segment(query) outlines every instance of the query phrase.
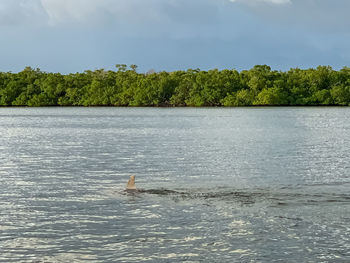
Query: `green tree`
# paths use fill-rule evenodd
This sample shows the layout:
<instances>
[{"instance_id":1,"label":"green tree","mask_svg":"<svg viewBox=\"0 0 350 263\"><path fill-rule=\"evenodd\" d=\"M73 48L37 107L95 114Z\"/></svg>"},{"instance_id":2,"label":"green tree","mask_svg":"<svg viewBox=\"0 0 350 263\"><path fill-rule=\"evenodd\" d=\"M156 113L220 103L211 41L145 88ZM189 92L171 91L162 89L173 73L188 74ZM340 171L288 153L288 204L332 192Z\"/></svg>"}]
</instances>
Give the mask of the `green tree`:
<instances>
[{"instance_id":1,"label":"green tree","mask_svg":"<svg viewBox=\"0 0 350 263\"><path fill-rule=\"evenodd\" d=\"M256 105L267 105L272 106L283 105L287 105L288 103L287 95L283 90L273 87L275 88L266 88L261 91L256 98L256 99L253 104Z\"/></svg>"}]
</instances>

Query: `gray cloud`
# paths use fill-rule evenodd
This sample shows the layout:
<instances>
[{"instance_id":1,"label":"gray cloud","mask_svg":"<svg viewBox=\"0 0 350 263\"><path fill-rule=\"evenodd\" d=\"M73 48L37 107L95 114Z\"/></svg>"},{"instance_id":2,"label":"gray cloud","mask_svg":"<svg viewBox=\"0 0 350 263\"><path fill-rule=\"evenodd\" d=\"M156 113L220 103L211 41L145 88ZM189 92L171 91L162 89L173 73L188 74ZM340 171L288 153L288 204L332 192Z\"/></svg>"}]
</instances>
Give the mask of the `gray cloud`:
<instances>
[{"instance_id":1,"label":"gray cloud","mask_svg":"<svg viewBox=\"0 0 350 263\"><path fill-rule=\"evenodd\" d=\"M1 0L0 5L0 25L9 25L16 26L21 25L25 27L32 26L36 26L56 28L79 28L82 30L91 30L98 28L105 31L111 31L127 37L147 37L158 36L171 34L174 38L191 36L196 35L210 35L215 32L214 28L220 23L219 4L214 0L129 0ZM224 1L228 4L228 0Z\"/></svg>"},{"instance_id":2,"label":"gray cloud","mask_svg":"<svg viewBox=\"0 0 350 263\"><path fill-rule=\"evenodd\" d=\"M95 28L115 34L119 37L142 37L149 38L163 36L170 36L173 38L183 38L197 36L211 36L216 33L214 29L220 22L220 16L217 2L213 0L147 0L73 0L40 0L49 17L49 25L58 28L70 28L74 26L83 28L85 30L88 28Z\"/></svg>"},{"instance_id":3,"label":"gray cloud","mask_svg":"<svg viewBox=\"0 0 350 263\"><path fill-rule=\"evenodd\" d=\"M163 24L174 22L181 23L189 23L206 24L211 23L217 8L217 3L213 0L146 0L0 0L0 24L4 25L37 24L55 26L73 26L77 25L106 24L117 23L121 24L125 23L132 24L156 23Z\"/></svg>"},{"instance_id":4,"label":"gray cloud","mask_svg":"<svg viewBox=\"0 0 350 263\"><path fill-rule=\"evenodd\" d=\"M27 25L39 24L46 20L47 16L45 11L42 7L40 0L32 0L28 1L24 0L1 0L0 5L0 26L9 26L26 24Z\"/></svg>"},{"instance_id":5,"label":"gray cloud","mask_svg":"<svg viewBox=\"0 0 350 263\"><path fill-rule=\"evenodd\" d=\"M249 0L230 0L234 4L272 23L278 24L290 27L303 27L306 29L320 31L341 31L348 32L348 28L350 25L350 18L349 14L350 6L350 1L346 0L338 0L336 1L326 0Z\"/></svg>"},{"instance_id":6,"label":"gray cloud","mask_svg":"<svg viewBox=\"0 0 350 263\"><path fill-rule=\"evenodd\" d=\"M213 0L90 0L0 0L0 25L47 25L59 27L65 26L104 25L124 25L138 27L153 27L157 29L169 27L185 24L198 27L212 25L220 19L219 9L228 3L272 23L290 27L299 26L319 30L346 31L350 25L350 17L348 13L350 6L350 0L339 0L335 1L325 0L225 0L219 1Z\"/></svg>"},{"instance_id":7,"label":"gray cloud","mask_svg":"<svg viewBox=\"0 0 350 263\"><path fill-rule=\"evenodd\" d=\"M320 64L327 64L339 67L350 62L350 33L348 33L349 19L347 13L350 8L350 1L346 0L331 1L327 0L191 0L0 0L0 31L2 39L0 70L18 70L27 65L38 66L48 70L68 72L98 67L113 67L115 63L139 64L142 71L151 68L172 70L177 68L198 67L204 68L223 67L249 68L255 64L269 64L278 69L285 69L291 66L316 66Z\"/></svg>"},{"instance_id":8,"label":"gray cloud","mask_svg":"<svg viewBox=\"0 0 350 263\"><path fill-rule=\"evenodd\" d=\"M160 11L160 6L153 0L148 1L132 0L125 1L123 0L65 0L41 0L42 5L49 17L50 25L59 25L72 23L72 22L84 24L89 24L99 22L110 22L109 18L115 21L129 21L135 23L139 21L161 20L163 15Z\"/></svg>"},{"instance_id":9,"label":"gray cloud","mask_svg":"<svg viewBox=\"0 0 350 263\"><path fill-rule=\"evenodd\" d=\"M240 3L252 6L255 6L261 4L286 4L291 3L291 0L230 0L230 2L233 2Z\"/></svg>"},{"instance_id":10,"label":"gray cloud","mask_svg":"<svg viewBox=\"0 0 350 263\"><path fill-rule=\"evenodd\" d=\"M73 23L90 24L102 22L104 24L108 23L111 24L123 25L124 24L141 26L145 25L157 27L165 27L174 24L200 25L212 23L213 19L217 18L217 3L213 0L191 0L193 1L184 0L110 0L41 0L42 5L46 11L50 19L50 24L58 26Z\"/></svg>"}]
</instances>

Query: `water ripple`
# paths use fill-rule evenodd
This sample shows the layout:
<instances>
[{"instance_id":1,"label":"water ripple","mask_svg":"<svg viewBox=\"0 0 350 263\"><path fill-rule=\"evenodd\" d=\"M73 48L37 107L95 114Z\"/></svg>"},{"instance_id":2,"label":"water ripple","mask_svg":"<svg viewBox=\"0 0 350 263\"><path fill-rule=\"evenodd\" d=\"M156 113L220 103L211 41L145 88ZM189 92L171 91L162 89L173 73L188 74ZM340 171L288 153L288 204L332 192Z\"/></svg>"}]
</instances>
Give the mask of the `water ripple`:
<instances>
[{"instance_id":1,"label":"water ripple","mask_svg":"<svg viewBox=\"0 0 350 263\"><path fill-rule=\"evenodd\" d=\"M205 109L42 108L38 109L16 108L0 108L0 262L239 262L350 262L350 195L348 190L350 183L350 138L350 112L348 108ZM123 191L129 174L136 174L140 190L133 193Z\"/></svg>"}]
</instances>

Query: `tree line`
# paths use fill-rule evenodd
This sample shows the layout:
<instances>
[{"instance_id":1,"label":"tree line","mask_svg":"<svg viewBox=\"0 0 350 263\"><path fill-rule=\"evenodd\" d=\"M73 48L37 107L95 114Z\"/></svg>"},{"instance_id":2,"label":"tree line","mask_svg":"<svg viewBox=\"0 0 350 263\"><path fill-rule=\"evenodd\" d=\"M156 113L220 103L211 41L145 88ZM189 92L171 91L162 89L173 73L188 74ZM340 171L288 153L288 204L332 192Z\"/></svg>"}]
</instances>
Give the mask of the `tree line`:
<instances>
[{"instance_id":1,"label":"tree line","mask_svg":"<svg viewBox=\"0 0 350 263\"><path fill-rule=\"evenodd\" d=\"M138 73L136 64L129 66L118 63L116 71L100 69L92 71L88 70L81 73L68 74L50 73L28 67L19 73L5 72L0 72L0 106L199 106L244 106L265 105L274 106L335 105L350 106L350 67L345 67L338 71L334 70L329 66L320 66L316 68L306 69L293 68L285 72L272 70L268 65L258 65L249 70L238 71L234 69L220 70L216 69L205 71L197 69L190 69L183 71Z\"/></svg>"}]
</instances>

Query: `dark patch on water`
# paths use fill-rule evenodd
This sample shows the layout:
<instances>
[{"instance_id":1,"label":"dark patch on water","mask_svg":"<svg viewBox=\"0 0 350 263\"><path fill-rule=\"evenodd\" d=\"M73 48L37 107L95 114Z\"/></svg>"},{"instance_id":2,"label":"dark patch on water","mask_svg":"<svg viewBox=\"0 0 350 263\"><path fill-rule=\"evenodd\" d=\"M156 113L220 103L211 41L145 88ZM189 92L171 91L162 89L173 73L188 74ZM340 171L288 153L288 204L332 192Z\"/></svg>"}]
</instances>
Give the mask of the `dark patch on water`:
<instances>
[{"instance_id":1,"label":"dark patch on water","mask_svg":"<svg viewBox=\"0 0 350 263\"><path fill-rule=\"evenodd\" d=\"M349 203L350 195L344 194L333 194L325 193L315 194L282 192L260 191L229 191L225 190L212 192L207 189L202 191L197 189L192 190L190 189L180 191L162 188L158 189L148 189L126 190L121 193L123 194L135 196L142 198L146 198L147 197L142 195L152 195L162 197L168 197L176 201L183 200L196 200L209 201L235 202L244 205L251 205L255 203L267 202L274 206L286 206L291 205L295 206L300 205L316 205L322 203Z\"/></svg>"}]
</instances>

